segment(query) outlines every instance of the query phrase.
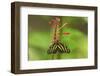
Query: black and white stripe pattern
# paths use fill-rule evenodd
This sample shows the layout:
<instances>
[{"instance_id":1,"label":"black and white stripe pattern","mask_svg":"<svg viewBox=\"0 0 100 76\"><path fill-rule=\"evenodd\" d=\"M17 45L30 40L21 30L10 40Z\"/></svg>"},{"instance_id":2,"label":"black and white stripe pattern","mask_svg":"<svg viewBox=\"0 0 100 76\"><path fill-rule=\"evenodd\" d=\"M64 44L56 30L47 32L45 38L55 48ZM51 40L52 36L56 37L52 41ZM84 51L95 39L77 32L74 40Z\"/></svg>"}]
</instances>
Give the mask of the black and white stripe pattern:
<instances>
[{"instance_id":1,"label":"black and white stripe pattern","mask_svg":"<svg viewBox=\"0 0 100 76\"><path fill-rule=\"evenodd\" d=\"M48 54L52 54L61 53L70 53L70 51L66 46L59 42L55 43L54 43L49 47Z\"/></svg>"}]
</instances>

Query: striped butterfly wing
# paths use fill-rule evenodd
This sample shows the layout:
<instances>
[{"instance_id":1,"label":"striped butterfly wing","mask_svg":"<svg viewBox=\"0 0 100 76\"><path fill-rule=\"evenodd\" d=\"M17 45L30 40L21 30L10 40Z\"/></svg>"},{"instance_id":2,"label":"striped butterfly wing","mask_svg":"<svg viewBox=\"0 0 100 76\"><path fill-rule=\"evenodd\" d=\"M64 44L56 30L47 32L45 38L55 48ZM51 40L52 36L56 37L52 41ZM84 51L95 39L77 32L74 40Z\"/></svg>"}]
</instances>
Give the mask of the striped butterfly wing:
<instances>
[{"instance_id":1,"label":"striped butterfly wing","mask_svg":"<svg viewBox=\"0 0 100 76\"><path fill-rule=\"evenodd\" d=\"M48 51L48 54L52 54L61 53L70 53L70 51L66 46L59 42L55 43L54 43L49 47Z\"/></svg>"}]
</instances>

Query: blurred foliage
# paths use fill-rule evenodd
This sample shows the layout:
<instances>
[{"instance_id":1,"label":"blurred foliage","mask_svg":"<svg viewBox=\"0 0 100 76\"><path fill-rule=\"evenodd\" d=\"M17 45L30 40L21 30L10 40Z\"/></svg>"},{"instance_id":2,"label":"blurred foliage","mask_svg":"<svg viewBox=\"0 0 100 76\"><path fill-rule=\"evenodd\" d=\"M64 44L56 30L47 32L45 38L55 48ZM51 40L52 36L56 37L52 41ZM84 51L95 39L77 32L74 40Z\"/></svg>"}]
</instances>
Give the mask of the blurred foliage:
<instances>
[{"instance_id":1,"label":"blurred foliage","mask_svg":"<svg viewBox=\"0 0 100 76\"><path fill-rule=\"evenodd\" d=\"M47 51L52 41L52 27L47 23L51 20L52 16L35 15L29 15L28 18L28 59L31 60L50 60L52 55L51 54L47 54ZM65 44L71 51L68 55L67 53L61 54L61 58L59 59L72 59L87 58L88 56L88 31L87 33L88 29L88 24L87 22L88 18L86 17L77 17L65 16L61 16L62 24L66 23L67 21L68 25L63 28L62 31L63 32L67 32L71 33L69 35L65 35L61 34L61 42Z\"/></svg>"}]
</instances>

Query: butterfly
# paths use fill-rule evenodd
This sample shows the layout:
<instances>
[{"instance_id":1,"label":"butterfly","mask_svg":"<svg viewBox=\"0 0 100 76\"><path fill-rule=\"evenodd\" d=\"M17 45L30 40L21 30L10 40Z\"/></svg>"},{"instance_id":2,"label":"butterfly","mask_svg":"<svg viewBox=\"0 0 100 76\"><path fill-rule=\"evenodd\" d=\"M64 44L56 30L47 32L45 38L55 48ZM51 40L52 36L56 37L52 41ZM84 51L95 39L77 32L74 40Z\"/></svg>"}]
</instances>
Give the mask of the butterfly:
<instances>
[{"instance_id":1,"label":"butterfly","mask_svg":"<svg viewBox=\"0 0 100 76\"><path fill-rule=\"evenodd\" d=\"M66 46L60 42L55 42L57 43L53 43L49 48L47 52L49 53L47 54L51 54L62 53L70 53L70 49L66 48L68 47Z\"/></svg>"}]
</instances>

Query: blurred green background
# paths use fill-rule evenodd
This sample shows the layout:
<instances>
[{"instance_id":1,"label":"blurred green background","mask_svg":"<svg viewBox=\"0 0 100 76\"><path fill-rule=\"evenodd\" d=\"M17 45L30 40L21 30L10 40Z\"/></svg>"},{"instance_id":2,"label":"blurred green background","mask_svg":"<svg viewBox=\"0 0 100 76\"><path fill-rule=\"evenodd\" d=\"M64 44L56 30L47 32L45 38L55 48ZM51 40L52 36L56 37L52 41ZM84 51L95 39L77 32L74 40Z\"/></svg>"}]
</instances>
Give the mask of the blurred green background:
<instances>
[{"instance_id":1,"label":"blurred green background","mask_svg":"<svg viewBox=\"0 0 100 76\"><path fill-rule=\"evenodd\" d=\"M51 58L51 54L48 54L47 51L52 41L52 28L48 23L52 18L52 16L36 15L28 15L28 60L50 60ZM61 34L61 42L67 45L67 47L72 51L69 54L65 53L61 54L61 58L59 59L72 59L87 58L88 56L88 25L87 21L88 23L88 18L86 17L81 17L65 16L60 16L62 25L67 22L69 24L63 28L62 31L63 32L67 32L71 33L69 35L65 35Z\"/></svg>"}]
</instances>

